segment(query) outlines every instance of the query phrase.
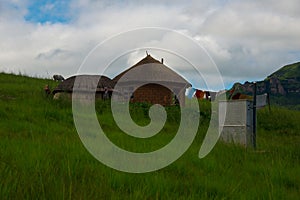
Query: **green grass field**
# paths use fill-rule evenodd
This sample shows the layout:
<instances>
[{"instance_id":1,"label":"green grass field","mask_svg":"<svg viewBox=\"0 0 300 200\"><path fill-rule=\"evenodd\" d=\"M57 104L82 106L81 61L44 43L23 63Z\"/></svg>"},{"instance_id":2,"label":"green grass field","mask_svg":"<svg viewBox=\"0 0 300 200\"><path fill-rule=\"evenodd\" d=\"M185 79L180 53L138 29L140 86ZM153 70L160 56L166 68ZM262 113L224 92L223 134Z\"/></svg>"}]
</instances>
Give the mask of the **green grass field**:
<instances>
[{"instance_id":1,"label":"green grass field","mask_svg":"<svg viewBox=\"0 0 300 200\"><path fill-rule=\"evenodd\" d=\"M71 101L65 100L55 101L45 95L42 88L48 83L52 89L57 83L53 81L0 73L0 199L299 199L300 193L300 112L273 106L270 113L268 109L258 110L257 150L248 149L230 144L225 144L219 141L210 154L202 159L198 159L198 153L209 122L209 102L200 102L202 118L196 139L186 153L172 164L160 170L151 173L135 174L120 172L105 166L90 155L81 142L74 126ZM169 116L167 123L162 131L156 136L148 140L134 139L122 135L112 119L108 102L97 102L96 108L100 123L110 139L119 146L132 151L150 151L162 147L172 139L178 127L178 107L167 108ZM132 118L139 124L144 125L148 123L147 104L131 105Z\"/></svg>"}]
</instances>

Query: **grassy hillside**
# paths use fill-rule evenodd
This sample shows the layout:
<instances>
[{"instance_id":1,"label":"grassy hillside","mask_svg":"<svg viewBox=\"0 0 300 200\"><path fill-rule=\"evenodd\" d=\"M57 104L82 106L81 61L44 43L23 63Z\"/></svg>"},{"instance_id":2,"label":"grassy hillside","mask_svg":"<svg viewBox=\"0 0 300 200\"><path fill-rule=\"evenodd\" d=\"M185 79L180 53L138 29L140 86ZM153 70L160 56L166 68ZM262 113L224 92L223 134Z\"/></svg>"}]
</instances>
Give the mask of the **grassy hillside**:
<instances>
[{"instance_id":1,"label":"grassy hillside","mask_svg":"<svg viewBox=\"0 0 300 200\"><path fill-rule=\"evenodd\" d=\"M290 64L283 67L272 74L267 78L274 77L275 77L279 79L282 86L287 93L284 95L275 94L271 97L271 101L273 104L282 105L288 108L294 109L296 110L300 110L300 62L292 64Z\"/></svg>"},{"instance_id":2,"label":"grassy hillside","mask_svg":"<svg viewBox=\"0 0 300 200\"><path fill-rule=\"evenodd\" d=\"M292 78L300 78L300 62L296 63L295 63L287 65L278 70L269 76L269 77L274 76L278 77L280 80L284 80Z\"/></svg>"},{"instance_id":3,"label":"grassy hillside","mask_svg":"<svg viewBox=\"0 0 300 200\"><path fill-rule=\"evenodd\" d=\"M200 102L202 115L201 124L195 141L184 155L168 167L155 172L143 174L131 174L116 171L105 166L91 156L83 146L74 127L71 106L71 102L66 100L54 101L43 93L44 84L49 84L52 89L57 83L52 81L5 74L0 74L0 199L213 199L298 199L300 194L300 153L299 149L300 139L300 112L288 110L278 107L272 107L271 114L267 109L259 110L258 115L257 150L249 149L219 142L208 156L200 160L197 155L207 128L209 119L209 102ZM111 115L108 102L97 102L96 108L101 126L105 129L111 140L121 147L134 151L153 150L161 147L171 140L177 128L179 111L176 107L168 108L169 119L166 125L159 135L145 142L140 139L134 139L123 136L115 125ZM147 112L148 106L143 104L132 104L131 109L132 118L139 124L145 124L149 121Z\"/></svg>"}]
</instances>

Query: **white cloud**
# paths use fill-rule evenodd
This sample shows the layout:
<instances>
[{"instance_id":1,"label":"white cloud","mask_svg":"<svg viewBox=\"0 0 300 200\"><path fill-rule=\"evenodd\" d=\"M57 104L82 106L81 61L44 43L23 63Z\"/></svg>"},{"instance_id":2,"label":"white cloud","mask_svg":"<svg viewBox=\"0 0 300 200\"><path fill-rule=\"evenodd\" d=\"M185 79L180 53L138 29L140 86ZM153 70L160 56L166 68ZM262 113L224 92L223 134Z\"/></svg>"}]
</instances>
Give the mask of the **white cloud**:
<instances>
[{"instance_id":1,"label":"white cloud","mask_svg":"<svg viewBox=\"0 0 300 200\"><path fill-rule=\"evenodd\" d=\"M46 74L60 73L67 77L77 72L79 66L89 51L100 42L117 33L140 27L163 27L178 30L197 40L208 52L214 60L224 76L226 85L236 81L241 81L261 79L273 72L284 64L298 61L300 54L300 21L299 4L297 0L275 2L270 0L262 1L228 1L218 0L210 1L206 0L202 1L164 1L106 1L84 0L73 0L70 4L71 9L68 15L72 17L71 21L66 24L50 23L41 24L24 21L24 17L28 12L27 8L29 1L14 0L14 1L3 0L0 4L0 71L26 72L30 75L49 76ZM168 47L184 45L170 36L157 41L152 40L142 45L153 45L161 43ZM140 57L141 52L134 52L124 64L137 62ZM46 4L43 9L52 10L54 5ZM191 52L191 57L197 58L197 52ZM170 59L165 61L169 64L177 65ZM137 38L147 37L144 35L136 35ZM124 41L123 46L130 41ZM180 70L179 66L173 67ZM158 55L158 59L164 56Z\"/></svg>"},{"instance_id":2,"label":"white cloud","mask_svg":"<svg viewBox=\"0 0 300 200\"><path fill-rule=\"evenodd\" d=\"M199 43L213 55L221 61L224 60L229 60L231 59L231 55L229 51L226 49L220 46L212 37L208 36L195 36L195 40L199 41Z\"/></svg>"}]
</instances>

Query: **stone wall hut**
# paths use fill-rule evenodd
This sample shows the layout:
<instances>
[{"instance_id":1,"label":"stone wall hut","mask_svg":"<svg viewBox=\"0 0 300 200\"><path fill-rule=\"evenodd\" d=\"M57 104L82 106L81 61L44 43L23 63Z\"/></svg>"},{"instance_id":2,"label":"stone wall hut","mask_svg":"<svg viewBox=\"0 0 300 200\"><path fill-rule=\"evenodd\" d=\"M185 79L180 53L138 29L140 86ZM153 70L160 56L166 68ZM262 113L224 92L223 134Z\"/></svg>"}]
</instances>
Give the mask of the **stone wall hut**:
<instances>
[{"instance_id":1,"label":"stone wall hut","mask_svg":"<svg viewBox=\"0 0 300 200\"><path fill-rule=\"evenodd\" d=\"M95 95L96 99L108 99L111 97L114 85L114 82L109 78L105 76L95 75L79 75L77 76L73 76L65 80L58 85L53 91L54 99L58 99L61 95L65 95L71 98L72 96L75 80L77 77L78 84L77 88L82 94L92 92L90 91L95 91L94 85L95 86L97 86ZM86 95L90 97L90 94Z\"/></svg>"},{"instance_id":2,"label":"stone wall hut","mask_svg":"<svg viewBox=\"0 0 300 200\"><path fill-rule=\"evenodd\" d=\"M117 90L115 86L116 91L124 97L124 99L131 99L131 102L146 102L152 104L160 104L164 106L174 105L179 101L181 105L185 105L185 92L186 88L191 87L191 84L178 74L165 65L163 63L163 58L161 62L153 58L151 55L147 54L147 56L143 59L128 69L118 75L114 78L112 80L120 86ZM132 90L134 92L132 95ZM126 77L124 80L124 76Z\"/></svg>"}]
</instances>

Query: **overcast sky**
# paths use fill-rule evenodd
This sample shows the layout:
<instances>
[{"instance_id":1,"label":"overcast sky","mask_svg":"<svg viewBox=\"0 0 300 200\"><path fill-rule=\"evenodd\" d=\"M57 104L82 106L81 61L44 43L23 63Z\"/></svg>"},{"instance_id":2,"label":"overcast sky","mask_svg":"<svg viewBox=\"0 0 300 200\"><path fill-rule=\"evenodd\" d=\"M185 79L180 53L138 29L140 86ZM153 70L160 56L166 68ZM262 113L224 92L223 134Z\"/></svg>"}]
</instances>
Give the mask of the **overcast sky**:
<instances>
[{"instance_id":1,"label":"overcast sky","mask_svg":"<svg viewBox=\"0 0 300 200\"><path fill-rule=\"evenodd\" d=\"M0 71L26 74L32 76L49 77L55 74L61 74L66 77L76 74L81 64L88 54L95 46L114 35L138 28L149 27L158 27L178 31L204 47L220 71L226 87L230 86L235 82L261 80L284 65L295 62L300 61L300 5L299 0L276 1L270 0L197 0L189 1L175 0L171 1L159 0L146 1L140 0L120 0L116 1L102 0L0 0ZM175 61L165 55L150 49L157 59L164 57L168 66L183 74L186 79L190 80L195 87L202 88L201 84L197 82L188 69L183 66L175 66ZM146 55L140 51L135 51L119 59L120 72ZM155 42L162 43L171 48L176 44L184 44L171 37ZM145 45L141 44L143 48L151 43L154 48L156 44L150 41L146 41ZM126 50L123 43L112 47ZM143 34L137 34L136 38L150 39ZM196 56L202 53L190 51L190 54ZM113 77L113 73L107 75ZM128 47L127 51L133 50Z\"/></svg>"}]
</instances>

